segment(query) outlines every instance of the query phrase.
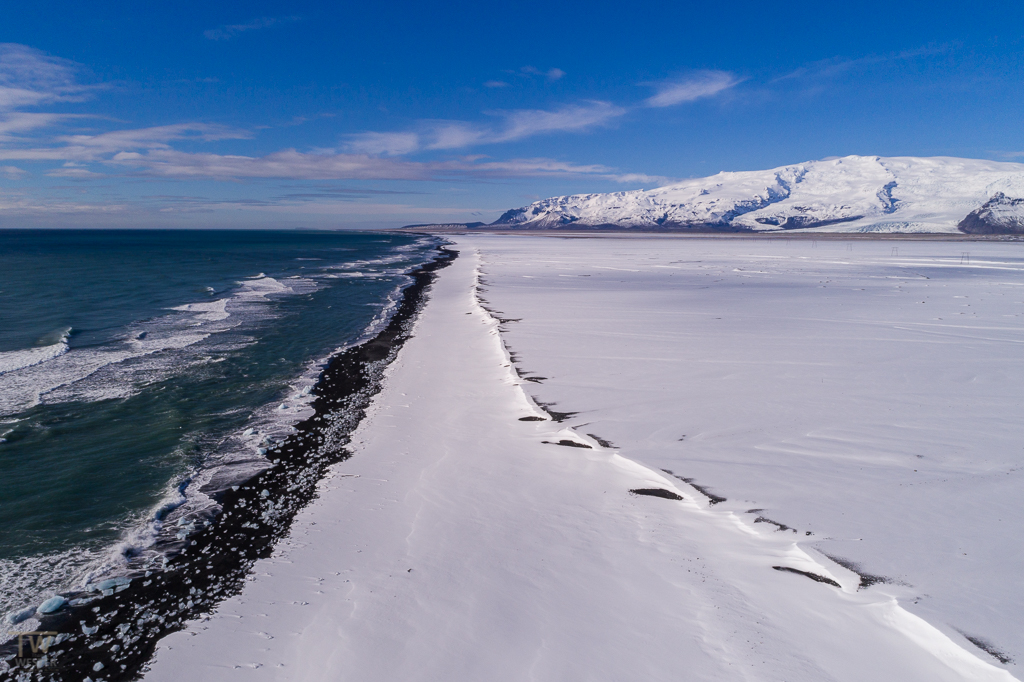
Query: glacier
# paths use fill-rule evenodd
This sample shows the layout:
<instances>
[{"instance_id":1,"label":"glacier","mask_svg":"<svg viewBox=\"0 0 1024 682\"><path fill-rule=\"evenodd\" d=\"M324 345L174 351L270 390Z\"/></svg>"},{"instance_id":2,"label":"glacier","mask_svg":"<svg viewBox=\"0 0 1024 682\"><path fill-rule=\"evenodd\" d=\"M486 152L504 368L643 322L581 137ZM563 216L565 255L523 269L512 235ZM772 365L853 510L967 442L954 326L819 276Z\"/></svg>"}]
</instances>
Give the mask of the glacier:
<instances>
[{"instance_id":1,"label":"glacier","mask_svg":"<svg viewBox=\"0 0 1024 682\"><path fill-rule=\"evenodd\" d=\"M906 157L846 156L783 166L763 171L722 172L706 178L690 179L654 189L558 196L505 212L497 221L482 228L525 229L625 229L677 231L765 232L791 230L858 233L944 233L997 234L1024 233L1024 164L946 157Z\"/></svg>"}]
</instances>

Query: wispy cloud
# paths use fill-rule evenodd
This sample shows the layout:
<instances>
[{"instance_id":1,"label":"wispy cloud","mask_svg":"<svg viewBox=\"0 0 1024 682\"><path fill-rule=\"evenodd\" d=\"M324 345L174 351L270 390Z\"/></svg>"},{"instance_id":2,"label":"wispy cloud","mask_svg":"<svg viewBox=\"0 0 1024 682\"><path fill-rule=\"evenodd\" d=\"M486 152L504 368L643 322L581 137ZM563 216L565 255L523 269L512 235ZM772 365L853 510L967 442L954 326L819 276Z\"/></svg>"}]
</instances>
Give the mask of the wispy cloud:
<instances>
[{"instance_id":1,"label":"wispy cloud","mask_svg":"<svg viewBox=\"0 0 1024 682\"><path fill-rule=\"evenodd\" d=\"M210 40L228 40L244 32L263 29L285 23L290 23L301 20L301 17L293 16L286 17L261 17L246 23L239 24L225 25L217 28L204 31L204 37Z\"/></svg>"},{"instance_id":2,"label":"wispy cloud","mask_svg":"<svg viewBox=\"0 0 1024 682\"><path fill-rule=\"evenodd\" d=\"M561 69L557 68L553 68L543 71L532 66L521 67L520 72L528 75L541 76L550 81L557 81L567 74Z\"/></svg>"},{"instance_id":3,"label":"wispy cloud","mask_svg":"<svg viewBox=\"0 0 1024 682\"><path fill-rule=\"evenodd\" d=\"M84 134L61 136L53 138L57 145L46 147L14 147L0 148L0 160L95 162L107 159L110 155L131 150L148 150L169 149L171 141L195 140L208 142L229 139L244 139L250 137L249 132L222 126L198 123L186 123L137 129L112 131L91 135Z\"/></svg>"},{"instance_id":4,"label":"wispy cloud","mask_svg":"<svg viewBox=\"0 0 1024 682\"><path fill-rule=\"evenodd\" d=\"M647 84L656 87L656 94L644 101L647 107L666 107L713 96L734 86L742 81L733 74L722 71L702 71L691 74L684 78Z\"/></svg>"},{"instance_id":5,"label":"wispy cloud","mask_svg":"<svg viewBox=\"0 0 1024 682\"><path fill-rule=\"evenodd\" d=\"M492 138L493 132L487 128L469 123L456 121L440 122L434 126L424 136L426 140L425 147L432 150L442 150L459 149L487 142Z\"/></svg>"},{"instance_id":6,"label":"wispy cloud","mask_svg":"<svg viewBox=\"0 0 1024 682\"><path fill-rule=\"evenodd\" d=\"M246 139L252 136L248 131L225 126L200 123L184 123L169 125L107 132L94 135L71 135L57 138L66 142L72 147L95 150L100 153L142 148L150 149L159 148L167 148L170 141L193 139L207 142L231 139Z\"/></svg>"},{"instance_id":7,"label":"wispy cloud","mask_svg":"<svg viewBox=\"0 0 1024 682\"><path fill-rule=\"evenodd\" d=\"M625 173L619 174L613 173L603 176L607 179L624 184L631 185L644 185L661 187L679 182L679 179L665 176L652 175L640 173Z\"/></svg>"},{"instance_id":8,"label":"wispy cloud","mask_svg":"<svg viewBox=\"0 0 1024 682\"><path fill-rule=\"evenodd\" d=\"M29 132L51 126L60 121L78 117L73 115L66 115L42 113L15 112L4 115L0 113L0 141L12 141Z\"/></svg>"},{"instance_id":9,"label":"wispy cloud","mask_svg":"<svg viewBox=\"0 0 1024 682\"><path fill-rule=\"evenodd\" d=\"M407 154L416 151L420 148L420 139L416 133L408 132L368 132L351 136L347 145L350 151L361 154L393 156Z\"/></svg>"},{"instance_id":10,"label":"wispy cloud","mask_svg":"<svg viewBox=\"0 0 1024 682\"><path fill-rule=\"evenodd\" d=\"M504 81L494 80L490 80L483 83L484 87L491 88L501 88L508 87L511 85Z\"/></svg>"},{"instance_id":11,"label":"wispy cloud","mask_svg":"<svg viewBox=\"0 0 1024 682\"><path fill-rule=\"evenodd\" d=\"M840 77L846 74L876 65L894 62L908 61L923 57L932 56L950 51L951 45L935 45L885 54L871 54L856 58L835 57L810 63L769 81L769 85L786 81L813 80L826 80Z\"/></svg>"},{"instance_id":12,"label":"wispy cloud","mask_svg":"<svg viewBox=\"0 0 1024 682\"><path fill-rule=\"evenodd\" d=\"M321 201L353 201L378 196L399 196L420 195L424 192L401 190L389 190L362 188L317 186L311 186L299 191L286 192L270 199L274 201L291 201L298 202Z\"/></svg>"},{"instance_id":13,"label":"wispy cloud","mask_svg":"<svg viewBox=\"0 0 1024 682\"><path fill-rule=\"evenodd\" d=\"M128 167L145 175L176 178L192 178L203 177L217 179L262 178L317 180L434 180L466 178L511 177L532 177L558 175L604 175L613 173L613 169L598 165L580 165L549 159L517 159L506 161L483 161L479 157L445 161L420 162L355 154L312 154L289 149L258 157L204 153L188 153L167 149L155 149L145 152L121 152L109 158L108 163Z\"/></svg>"},{"instance_id":14,"label":"wispy cloud","mask_svg":"<svg viewBox=\"0 0 1024 682\"><path fill-rule=\"evenodd\" d=\"M584 132L613 123L631 109L601 100L577 102L546 109L485 110L483 121L424 120L405 131L368 131L347 137L342 149L285 149L262 155L224 153L223 147L208 152L182 151L182 146L252 138L252 131L223 125L194 122L113 130L61 131L45 130L75 120L88 120L91 127L110 122L83 114L43 113L31 109L48 103L84 100L99 86L84 86L77 80L83 71L77 65L22 45L0 44L0 177L18 179L29 174L13 162L49 164L37 173L46 177L85 181L124 175L171 179L207 179L216 180L275 179L310 181L364 180L435 181L486 180L519 177L595 177L622 183L657 182L664 179L622 172L600 164L580 164L548 158L518 158L502 160L479 156L439 160L414 160L407 157L416 152L463 150L477 145L509 143L547 134ZM374 192L341 191L325 194L302 192L266 199L272 202L333 202L369 198ZM211 39L219 40L293 19L267 19L215 29ZM565 75L560 69L541 70L524 66L523 74L557 81ZM88 210L74 203L44 202L53 212Z\"/></svg>"},{"instance_id":15,"label":"wispy cloud","mask_svg":"<svg viewBox=\"0 0 1024 682\"><path fill-rule=\"evenodd\" d=\"M511 142L538 135L559 132L581 132L606 124L627 113L627 109L603 101L593 101L580 104L568 105L552 110L529 109L492 111L487 113L499 121L495 124L477 124L464 121L421 121L417 132L369 132L348 136L345 149L351 153L390 156L402 155L424 150L443 150L460 149L478 145Z\"/></svg>"},{"instance_id":16,"label":"wispy cloud","mask_svg":"<svg viewBox=\"0 0 1024 682\"><path fill-rule=\"evenodd\" d=\"M607 102L592 101L581 105L568 105L552 111L544 110L518 110L496 113L505 119L504 129L497 135L497 141L506 141L517 140L539 134L563 131L576 132L602 125L625 114L627 110Z\"/></svg>"},{"instance_id":17,"label":"wispy cloud","mask_svg":"<svg viewBox=\"0 0 1024 682\"><path fill-rule=\"evenodd\" d=\"M81 101L96 87L79 84L75 79L80 67L73 62L48 55L43 52L23 45L8 43L0 43L0 112L59 101Z\"/></svg>"},{"instance_id":18,"label":"wispy cloud","mask_svg":"<svg viewBox=\"0 0 1024 682\"><path fill-rule=\"evenodd\" d=\"M55 177L68 179L87 180L101 177L105 177L103 174L94 172L71 164L65 164L65 167L50 170L45 174L49 177Z\"/></svg>"}]
</instances>

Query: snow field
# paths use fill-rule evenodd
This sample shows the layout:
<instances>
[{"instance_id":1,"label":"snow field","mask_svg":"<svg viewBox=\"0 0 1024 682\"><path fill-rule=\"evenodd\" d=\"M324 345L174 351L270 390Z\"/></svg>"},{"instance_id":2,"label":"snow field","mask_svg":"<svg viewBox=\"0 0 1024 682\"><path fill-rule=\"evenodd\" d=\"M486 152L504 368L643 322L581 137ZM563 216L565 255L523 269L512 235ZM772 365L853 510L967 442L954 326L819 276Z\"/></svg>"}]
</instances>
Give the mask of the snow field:
<instances>
[{"instance_id":1,"label":"snow field","mask_svg":"<svg viewBox=\"0 0 1024 682\"><path fill-rule=\"evenodd\" d=\"M580 414L571 421L621 447L623 453L657 470L667 469L728 500L713 507L733 511L762 530L789 536L826 565L834 558L867 576L865 591L890 594L959 644L992 661L1024 657L1024 637L1016 616L1024 606L1024 555L1021 550L1024 432L1019 416L1024 390L1024 246L1012 244L694 239L563 239L483 237L462 240L481 250L488 301L509 323L504 334L526 377L548 377L525 385L537 399Z\"/></svg>"},{"instance_id":2,"label":"snow field","mask_svg":"<svg viewBox=\"0 0 1024 682\"><path fill-rule=\"evenodd\" d=\"M599 423L520 421L522 417L542 415L513 369L495 318L480 306L475 288L481 260L492 278L496 242L460 241L461 257L441 273L412 338L403 348L369 414L355 434L353 458L335 467L318 500L303 512L273 558L261 562L244 593L225 602L214 616L164 640L146 679L389 680L1010 680L1009 674L966 651L929 624L900 608L885 589L857 590L858 576L808 554L790 533L773 533L729 508L712 507L690 486L634 459L628 445L604 449L587 431L609 439ZM630 489L659 488L682 495L681 501L629 494ZM802 569L839 582L839 589L772 566ZM596 387L629 380L608 372L590 378ZM496 305L493 286L482 296ZM591 447L557 445L561 439Z\"/></svg>"}]
</instances>

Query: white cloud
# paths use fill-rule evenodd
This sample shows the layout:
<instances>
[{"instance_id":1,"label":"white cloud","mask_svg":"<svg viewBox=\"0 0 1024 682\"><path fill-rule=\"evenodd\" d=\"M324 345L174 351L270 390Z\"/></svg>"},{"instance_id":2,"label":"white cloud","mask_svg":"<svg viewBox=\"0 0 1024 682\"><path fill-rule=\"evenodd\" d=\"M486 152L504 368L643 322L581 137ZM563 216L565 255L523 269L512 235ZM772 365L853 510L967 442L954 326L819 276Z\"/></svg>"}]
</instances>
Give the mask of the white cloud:
<instances>
[{"instance_id":1,"label":"white cloud","mask_svg":"<svg viewBox=\"0 0 1024 682\"><path fill-rule=\"evenodd\" d=\"M655 95L645 100L645 104L650 107L666 107L713 96L738 84L742 81L731 73L720 71L701 71L682 79L662 82L653 84L658 91Z\"/></svg>"},{"instance_id":2,"label":"white cloud","mask_svg":"<svg viewBox=\"0 0 1024 682\"><path fill-rule=\"evenodd\" d=\"M64 146L23 148L0 148L0 160L96 162L105 160L111 155L132 150L170 149L170 142L180 140L214 141L228 139L244 139L250 137L249 132L223 126L195 123L188 123L137 129L120 130L90 135L82 134L56 137L55 141L62 142Z\"/></svg>"},{"instance_id":3,"label":"white cloud","mask_svg":"<svg viewBox=\"0 0 1024 682\"><path fill-rule=\"evenodd\" d=\"M519 70L524 74L542 76L546 78L550 81L555 81L560 79L566 75L566 72L558 68L552 68L546 71L543 71L532 66L524 66Z\"/></svg>"},{"instance_id":4,"label":"white cloud","mask_svg":"<svg viewBox=\"0 0 1024 682\"><path fill-rule=\"evenodd\" d=\"M73 179L89 179L105 177L103 174L90 171L86 169L66 164L65 167L49 170L46 174L46 176Z\"/></svg>"},{"instance_id":5,"label":"white cloud","mask_svg":"<svg viewBox=\"0 0 1024 682\"><path fill-rule=\"evenodd\" d=\"M847 73L893 62L914 60L920 57L927 57L947 53L951 49L950 45L934 45L895 53L881 54L873 54L851 59L850 58L836 57L809 63L770 81L769 85L791 80L825 80L837 78Z\"/></svg>"},{"instance_id":6,"label":"white cloud","mask_svg":"<svg viewBox=\"0 0 1024 682\"><path fill-rule=\"evenodd\" d=\"M337 179L390 179L419 180L430 179L430 165L426 164L355 154L311 154L289 149L258 157L204 153L188 153L167 149L155 149L146 153L124 152L113 155L110 162L134 168L146 174L167 177L204 177L220 179L249 178Z\"/></svg>"},{"instance_id":7,"label":"white cloud","mask_svg":"<svg viewBox=\"0 0 1024 682\"><path fill-rule=\"evenodd\" d=\"M553 110L517 110L487 112L502 121L497 125L480 125L462 121L420 121L419 132L370 132L349 136L346 146L348 152L381 156L397 156L423 150L442 150L459 149L477 145L510 142L541 134L560 132L579 132L604 124L625 114L627 110L606 102L594 101L579 105L569 105Z\"/></svg>"},{"instance_id":8,"label":"white cloud","mask_svg":"<svg viewBox=\"0 0 1024 682\"><path fill-rule=\"evenodd\" d=\"M490 131L485 128L468 123L455 121L456 122L444 122L436 125L429 133L430 142L426 145L426 149L455 149L462 148L485 142L491 137Z\"/></svg>"},{"instance_id":9,"label":"white cloud","mask_svg":"<svg viewBox=\"0 0 1024 682\"><path fill-rule=\"evenodd\" d=\"M532 177L558 175L594 175L608 173L611 169L600 164L582 165L543 158L515 159L504 161L495 161L467 164L463 167L474 175L485 176L507 176Z\"/></svg>"},{"instance_id":10,"label":"white cloud","mask_svg":"<svg viewBox=\"0 0 1024 682\"><path fill-rule=\"evenodd\" d=\"M419 162L357 154L309 154L290 149L259 157L180 152L170 149L153 149L146 152L121 152L111 157L107 163L128 167L144 175L174 178L208 178L224 180L247 178L264 178L318 180L434 180L491 177L531 177L561 175L607 175L613 170L601 165L580 165L549 159L516 159L505 161L482 161L480 156L448 161Z\"/></svg>"},{"instance_id":11,"label":"white cloud","mask_svg":"<svg viewBox=\"0 0 1024 682\"><path fill-rule=\"evenodd\" d=\"M49 126L63 119L71 118L75 116L41 113L14 112L0 117L0 141L15 139L18 134Z\"/></svg>"},{"instance_id":12,"label":"white cloud","mask_svg":"<svg viewBox=\"0 0 1024 682\"><path fill-rule=\"evenodd\" d=\"M8 43L0 43L0 111L9 111L19 108L57 101L74 101L83 99L92 88L78 84L75 79L78 68L73 62L50 56L40 51L23 45Z\"/></svg>"},{"instance_id":13,"label":"white cloud","mask_svg":"<svg viewBox=\"0 0 1024 682\"><path fill-rule=\"evenodd\" d=\"M75 214L84 213L107 214L123 212L127 207L123 204L76 202L70 202L62 200L35 200L23 197L0 196L0 214L7 215L25 215L29 216L43 214Z\"/></svg>"},{"instance_id":14,"label":"white cloud","mask_svg":"<svg viewBox=\"0 0 1024 682\"><path fill-rule=\"evenodd\" d=\"M204 35L207 39L214 40L228 40L244 32L267 28L278 24L298 21L302 18L295 16L287 17L264 17L258 18L246 23L240 24L227 25L204 31Z\"/></svg>"},{"instance_id":15,"label":"white cloud","mask_svg":"<svg viewBox=\"0 0 1024 682\"><path fill-rule=\"evenodd\" d=\"M550 159L515 159L499 161L477 156L445 161L412 161L401 157L418 151L464 149L475 145L511 142L545 134L585 131L608 124L629 110L604 101L589 101L548 109L526 109L486 112L492 119L483 123L441 120L422 120L412 130L392 132L371 131L347 137L343 153L333 149L301 151L289 148L262 156L179 151L179 143L248 139L252 132L221 125L192 122L150 127L58 135L38 134L39 130L72 119L87 118L80 114L37 113L18 109L58 101L81 101L99 86L83 86L76 81L79 66L22 45L0 44L0 161L59 162L64 166L43 171L49 177L71 179L109 177L101 170L164 178L230 180L260 178L308 180L403 180L428 181L515 177L590 176L630 183L652 180L646 176L622 175L603 165L576 164ZM267 19L215 29L211 40L227 39L241 32L269 27L285 19ZM538 70L527 66L522 72L556 81L566 75L560 69ZM17 179L27 173L14 165L0 165L0 176ZM63 204L58 202L46 205L63 212Z\"/></svg>"},{"instance_id":16,"label":"white cloud","mask_svg":"<svg viewBox=\"0 0 1024 682\"><path fill-rule=\"evenodd\" d=\"M628 173L624 174L610 174L603 176L610 180L624 184L635 185L647 185L659 187L677 183L678 179L661 176L638 173Z\"/></svg>"},{"instance_id":17,"label":"white cloud","mask_svg":"<svg viewBox=\"0 0 1024 682\"><path fill-rule=\"evenodd\" d=\"M130 149L167 148L169 142L176 140L191 139L206 141L214 141L228 139L245 139L251 137L248 132L224 126L196 123L185 123L162 126L114 131L91 135L79 135L63 136L57 139L67 142L69 146L93 150L97 153L112 152Z\"/></svg>"},{"instance_id":18,"label":"white cloud","mask_svg":"<svg viewBox=\"0 0 1024 682\"><path fill-rule=\"evenodd\" d=\"M505 119L505 127L493 137L493 141L502 142L516 140L544 133L567 131L580 131L607 123L611 120L625 114L627 110L607 102L595 101L582 105L569 105L553 111L543 110L517 110L506 112L496 112Z\"/></svg>"},{"instance_id":19,"label":"white cloud","mask_svg":"<svg viewBox=\"0 0 1024 682\"><path fill-rule=\"evenodd\" d=\"M357 154L384 155L390 156L407 154L416 151L420 148L419 136L415 133L409 132L368 132L350 136L346 145L349 150Z\"/></svg>"}]
</instances>

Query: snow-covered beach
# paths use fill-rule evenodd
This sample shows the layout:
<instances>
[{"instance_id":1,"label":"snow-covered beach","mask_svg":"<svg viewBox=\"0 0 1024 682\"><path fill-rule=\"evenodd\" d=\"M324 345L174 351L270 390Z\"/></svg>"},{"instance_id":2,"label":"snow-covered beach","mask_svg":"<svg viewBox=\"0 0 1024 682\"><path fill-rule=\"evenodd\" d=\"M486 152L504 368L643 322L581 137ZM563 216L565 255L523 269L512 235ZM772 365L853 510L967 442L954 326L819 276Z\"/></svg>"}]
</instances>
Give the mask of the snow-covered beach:
<instances>
[{"instance_id":1,"label":"snow-covered beach","mask_svg":"<svg viewBox=\"0 0 1024 682\"><path fill-rule=\"evenodd\" d=\"M709 239L567 239L474 235L453 238L461 257L440 273L420 318L353 439L354 457L337 465L272 558L261 561L243 593L226 601L211 617L163 640L146 679L413 680L1010 680L1024 651L1020 492L1024 492L1020 411L1024 370L1024 245L1014 243L866 242Z\"/></svg>"}]
</instances>

